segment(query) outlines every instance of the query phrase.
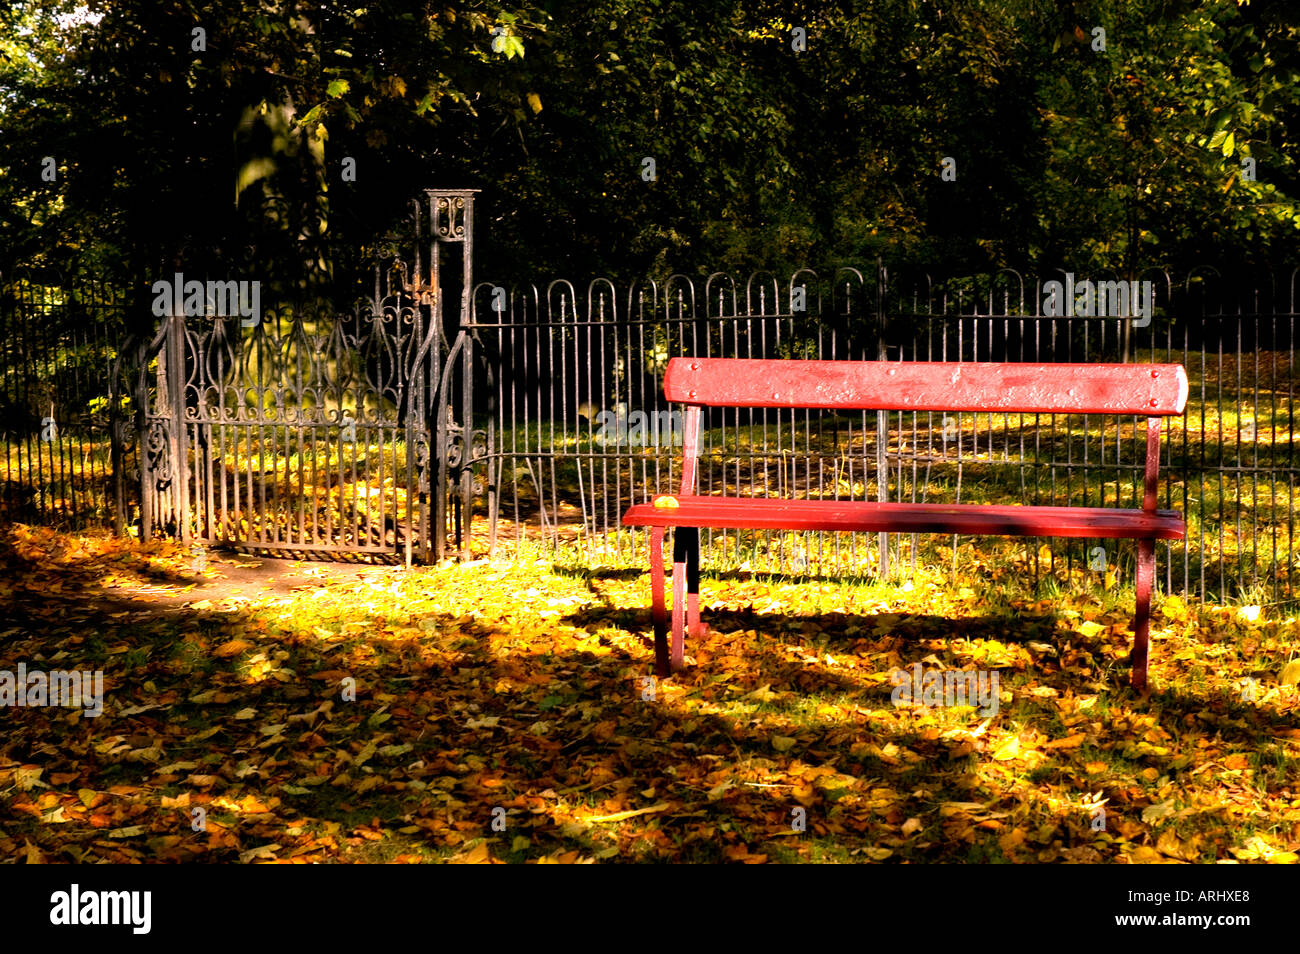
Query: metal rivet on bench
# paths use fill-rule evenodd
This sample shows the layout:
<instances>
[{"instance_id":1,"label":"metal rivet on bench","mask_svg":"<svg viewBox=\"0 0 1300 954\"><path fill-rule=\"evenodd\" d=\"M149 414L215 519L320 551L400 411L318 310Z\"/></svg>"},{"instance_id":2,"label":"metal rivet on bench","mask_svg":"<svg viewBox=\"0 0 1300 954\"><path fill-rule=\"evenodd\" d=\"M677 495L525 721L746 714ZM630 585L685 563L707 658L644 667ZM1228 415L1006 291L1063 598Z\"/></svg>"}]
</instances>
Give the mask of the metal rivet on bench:
<instances>
[{"instance_id":1,"label":"metal rivet on bench","mask_svg":"<svg viewBox=\"0 0 1300 954\"><path fill-rule=\"evenodd\" d=\"M686 393L688 393L688 397L694 398L695 397L697 392L694 390L690 390Z\"/></svg>"},{"instance_id":2,"label":"metal rivet on bench","mask_svg":"<svg viewBox=\"0 0 1300 954\"><path fill-rule=\"evenodd\" d=\"M1157 407L1158 403L1157 399L1151 399L1150 402L1150 406L1153 407Z\"/></svg>"},{"instance_id":3,"label":"metal rivet on bench","mask_svg":"<svg viewBox=\"0 0 1300 954\"><path fill-rule=\"evenodd\" d=\"M696 362L692 362L690 365L690 370L698 370L700 365Z\"/></svg>"},{"instance_id":4,"label":"metal rivet on bench","mask_svg":"<svg viewBox=\"0 0 1300 954\"><path fill-rule=\"evenodd\" d=\"M1158 378L1159 374L1158 370L1153 370L1151 373L1152 378Z\"/></svg>"}]
</instances>

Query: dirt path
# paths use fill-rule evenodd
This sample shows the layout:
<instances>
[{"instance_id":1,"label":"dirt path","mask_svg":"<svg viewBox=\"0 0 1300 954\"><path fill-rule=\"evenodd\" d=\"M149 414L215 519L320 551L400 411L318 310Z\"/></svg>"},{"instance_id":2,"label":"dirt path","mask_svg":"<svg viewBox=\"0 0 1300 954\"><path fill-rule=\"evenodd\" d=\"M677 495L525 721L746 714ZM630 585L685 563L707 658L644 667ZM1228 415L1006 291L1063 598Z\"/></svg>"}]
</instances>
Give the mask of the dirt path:
<instances>
[{"instance_id":1,"label":"dirt path","mask_svg":"<svg viewBox=\"0 0 1300 954\"><path fill-rule=\"evenodd\" d=\"M205 569L201 573L192 575L193 582L184 584L120 581L113 588L118 598L156 607L179 608L183 607L208 608L215 604L228 602L241 603L279 597L286 598L299 591L319 588L333 583L383 579L390 580L406 572L402 566L369 565L272 558L233 552L208 551Z\"/></svg>"}]
</instances>

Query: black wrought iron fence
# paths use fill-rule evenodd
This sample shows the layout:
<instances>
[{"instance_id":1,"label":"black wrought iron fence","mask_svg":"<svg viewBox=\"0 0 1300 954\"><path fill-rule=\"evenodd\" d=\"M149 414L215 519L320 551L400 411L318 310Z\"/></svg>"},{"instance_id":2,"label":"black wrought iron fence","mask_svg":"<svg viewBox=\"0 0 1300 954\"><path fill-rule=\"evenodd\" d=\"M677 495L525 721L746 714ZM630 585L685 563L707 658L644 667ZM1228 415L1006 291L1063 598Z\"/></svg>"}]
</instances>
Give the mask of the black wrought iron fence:
<instances>
[{"instance_id":1,"label":"black wrought iron fence","mask_svg":"<svg viewBox=\"0 0 1300 954\"><path fill-rule=\"evenodd\" d=\"M892 293L886 310L891 357L906 360L1145 361L1182 363L1188 370L1192 390L1186 415L1169 426L1163 453L1162 506L1172 506L1187 515L1189 536L1185 543L1162 545L1162 569L1166 588L1219 596L1244 593L1275 600L1294 593L1295 472L1294 275L1262 282L1232 280L1206 270L1175 281L1163 273L1138 276L1152 285L1152 314L1125 319L1045 314L1045 282L1027 283L1007 273L978 285L969 281ZM1035 421L1015 446L973 416L956 416L957 456L1031 463L1024 502L1138 505L1141 450L1135 420L1112 430L1104 420ZM1090 565L1079 548L1067 550L1067 565ZM900 453L893 457L901 472L904 458L914 463L926 455ZM912 415L894 416L903 432L916 425Z\"/></svg>"},{"instance_id":2,"label":"black wrought iron fence","mask_svg":"<svg viewBox=\"0 0 1300 954\"><path fill-rule=\"evenodd\" d=\"M475 404L488 429L485 548L576 545L593 561L636 559L644 542L618 525L626 506L677 489L680 421L662 399L662 373L670 356L805 357L848 360L1173 361L1187 366L1192 389L1187 414L1166 430L1161 502L1188 515L1189 540L1160 548L1160 576L1168 590L1217 596L1245 593L1273 601L1293 594L1295 579L1295 274L1265 283L1201 271L1179 279L1150 273L1133 277L1054 275L1033 282L1011 272L941 282L871 269L734 279L720 274L619 288L603 278L579 289L564 280L522 290L486 283L476 286L472 321L483 361L495 370L496 386ZM1144 422L1083 416L862 413L728 409L706 417L700 493L931 501L1140 506ZM922 559L958 559L958 540L714 531L705 536L716 562L786 569L887 573ZM1106 576L1132 567L1126 543L1016 542L1029 561ZM978 539L964 544L984 549L1002 545Z\"/></svg>"},{"instance_id":3,"label":"black wrought iron fence","mask_svg":"<svg viewBox=\"0 0 1300 954\"><path fill-rule=\"evenodd\" d=\"M470 486L456 460L473 440L462 424L472 380L460 365L471 357L464 290L472 283L473 190L427 190L415 201L404 234L376 245L366 288L356 265L316 275L258 270L255 250L241 258L196 250L172 269L139 279L129 317L124 290L49 274L14 279L0 295L0 395L5 459L0 478L7 519L81 525L111 522L118 532L173 535L187 542L312 556L425 559L443 554L448 540L464 542ZM453 508L448 489L464 483L460 506Z\"/></svg>"},{"instance_id":4,"label":"black wrought iron fence","mask_svg":"<svg viewBox=\"0 0 1300 954\"><path fill-rule=\"evenodd\" d=\"M628 505L677 488L682 418L662 397L662 373L673 356L786 357L889 361L1180 362L1192 382L1188 410L1165 429L1160 503L1187 515L1189 539L1159 548L1160 579L1170 592L1274 601L1296 595L1296 272L1264 279L1200 270L1177 279L1157 272L1135 276L1122 297L1119 276L1053 274L1031 280L1011 272L944 280L870 268L736 278L722 274L619 287L607 280L517 288L470 281L472 254L463 255L460 280L437 281L430 248L421 267L389 262L361 309L330 313L265 301L262 325L188 319L169 338L165 318L150 339L129 338L123 295L100 285L44 273L9 275L0 290L0 502L5 520L80 525L115 522L224 544L333 554L394 554L415 537L429 555L515 554L572 546L593 562L641 560L644 539L619 527ZM1138 506L1144 445L1139 420L1100 417L717 409L705 418L701 493L929 501ZM706 533L712 564L873 575L906 572L917 565L1012 558L1037 568L1128 577L1132 556L1124 543L963 540L890 535ZM456 204L470 193L430 192L424 201L440 241L463 243ZM159 463L168 457L186 462L183 485Z\"/></svg>"},{"instance_id":5,"label":"black wrought iron fence","mask_svg":"<svg viewBox=\"0 0 1300 954\"><path fill-rule=\"evenodd\" d=\"M92 279L69 277L47 270L22 270L0 277L0 453L4 457L0 478L0 519L78 527L110 521L117 504L114 491L113 428L121 423L121 408L114 405L109 372L127 332L122 290ZM116 463L117 469L139 467L130 451Z\"/></svg>"}]
</instances>

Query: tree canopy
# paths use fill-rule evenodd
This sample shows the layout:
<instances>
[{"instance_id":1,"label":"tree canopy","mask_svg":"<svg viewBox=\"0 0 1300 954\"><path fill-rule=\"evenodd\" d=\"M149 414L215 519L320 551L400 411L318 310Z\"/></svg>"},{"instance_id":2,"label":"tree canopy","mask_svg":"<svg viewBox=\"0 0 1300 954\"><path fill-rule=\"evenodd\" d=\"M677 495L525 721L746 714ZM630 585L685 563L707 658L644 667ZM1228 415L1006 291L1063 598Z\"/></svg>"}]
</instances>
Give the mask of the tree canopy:
<instances>
[{"instance_id":1,"label":"tree canopy","mask_svg":"<svg viewBox=\"0 0 1300 954\"><path fill-rule=\"evenodd\" d=\"M429 186L481 188L481 267L531 274L641 274L676 269L889 259L959 268L1067 266L1105 268L1290 260L1300 238L1296 141L1300 124L1300 25L1286 0L1127 0L1044 5L1028 0L812 0L795 4L722 0L705 8L678 0L369 3L152 0L62 1L36 7L11 2L0 37L0 232L10 261L88 260L131 274L158 270L199 251L220 258L251 246L268 268L350 256L390 227L416 191Z\"/></svg>"}]
</instances>

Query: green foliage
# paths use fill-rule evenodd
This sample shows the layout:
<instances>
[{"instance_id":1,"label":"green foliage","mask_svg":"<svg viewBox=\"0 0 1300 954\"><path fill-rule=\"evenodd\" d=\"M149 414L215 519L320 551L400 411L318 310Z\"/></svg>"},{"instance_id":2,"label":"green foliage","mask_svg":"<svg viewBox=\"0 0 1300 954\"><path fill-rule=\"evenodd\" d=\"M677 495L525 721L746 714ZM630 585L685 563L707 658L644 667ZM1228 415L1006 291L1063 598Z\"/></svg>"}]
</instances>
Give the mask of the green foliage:
<instances>
[{"instance_id":1,"label":"green foliage","mask_svg":"<svg viewBox=\"0 0 1300 954\"><path fill-rule=\"evenodd\" d=\"M93 245L114 247L123 270L151 276L209 252L212 261L228 262L252 244L260 266L317 264L337 245L354 247L387 228L417 189L453 174L430 156L456 143L440 142L437 126L457 111L485 122L516 111L527 93L507 58L485 52L493 19L475 3L404 4L387 0L355 8L322 7L285 14L254 0L234 0L198 9L179 0L134 0L94 6L99 22L62 26L58 18L73 9L71 0L21 14L21 29L5 41L0 85L3 155L0 189L12 210L0 223L12 255L17 260L76 258ZM545 29L546 14L534 6L497 14L519 34ZM41 182L38 171L47 154L58 162L57 180ZM355 183L342 180L343 159L353 158L359 171ZM512 55L522 53L521 37L508 44Z\"/></svg>"},{"instance_id":2,"label":"green foliage","mask_svg":"<svg viewBox=\"0 0 1300 954\"><path fill-rule=\"evenodd\" d=\"M658 277L703 266L746 268L888 260L965 270L1003 266L1127 270L1151 263L1286 261L1300 248L1300 177L1295 163L1300 81L1300 28L1282 0L1126 0L1046 5L1025 0L971 0L939 6L907 0L815 0L798 4L728 0L705 8L679 0L599 0L585 5L523 0L504 8L463 0L301 8L284 14L253 0L231 0L196 10L180 0L135 0L93 5L98 24L60 25L73 0L8 13L13 28L0 35L0 236L14 259L89 256L152 275L203 248L223 262L251 243L266 268L325 264L384 233L418 189L433 185L481 187L479 272L516 278L557 273ZM39 175L47 155L58 165L54 183ZM956 181L939 176L945 156L956 162ZM806 31L806 50L791 44L795 26ZM194 28L206 30L206 49L194 50ZM655 159L656 177L642 178L644 158ZM340 173L347 158L355 160L355 182Z\"/></svg>"}]
</instances>

